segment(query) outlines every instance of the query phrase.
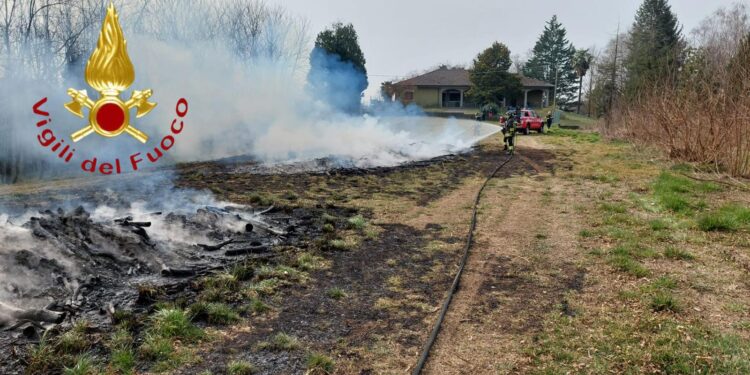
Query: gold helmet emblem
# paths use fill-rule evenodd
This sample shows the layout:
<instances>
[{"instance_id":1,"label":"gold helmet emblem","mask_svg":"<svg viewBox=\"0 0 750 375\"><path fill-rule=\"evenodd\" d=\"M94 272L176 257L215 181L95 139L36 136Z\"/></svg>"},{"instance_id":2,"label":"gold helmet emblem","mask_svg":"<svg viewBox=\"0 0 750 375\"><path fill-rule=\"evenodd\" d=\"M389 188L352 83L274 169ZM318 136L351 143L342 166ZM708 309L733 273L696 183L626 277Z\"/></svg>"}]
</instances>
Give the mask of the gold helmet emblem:
<instances>
[{"instance_id":1,"label":"gold helmet emblem","mask_svg":"<svg viewBox=\"0 0 750 375\"><path fill-rule=\"evenodd\" d=\"M86 90L68 89L68 94L74 100L64 106L72 113L79 117L84 118L83 107L89 108L89 125L71 135L72 141L77 142L93 132L105 137L115 137L125 132L143 143L147 142L148 136L131 125L130 120L130 109L136 108L136 119L144 116L156 107L156 103L148 102L153 90L133 91L129 100L123 102L120 98L120 93L132 85L135 79L134 68L127 52L127 45L114 4L110 2L96 48L88 60L85 71L86 82L100 94L100 98L95 102L88 97Z\"/></svg>"}]
</instances>

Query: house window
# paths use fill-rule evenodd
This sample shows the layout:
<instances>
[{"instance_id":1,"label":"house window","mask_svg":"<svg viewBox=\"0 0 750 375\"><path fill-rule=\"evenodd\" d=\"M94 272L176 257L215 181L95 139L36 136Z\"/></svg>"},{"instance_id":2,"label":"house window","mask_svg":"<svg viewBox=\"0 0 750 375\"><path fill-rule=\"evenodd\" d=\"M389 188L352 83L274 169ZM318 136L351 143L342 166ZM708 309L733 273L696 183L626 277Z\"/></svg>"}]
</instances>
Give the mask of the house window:
<instances>
[{"instance_id":1,"label":"house window","mask_svg":"<svg viewBox=\"0 0 750 375\"><path fill-rule=\"evenodd\" d=\"M412 91L405 91L403 94L403 100L410 101L412 101L414 97L414 92Z\"/></svg>"}]
</instances>

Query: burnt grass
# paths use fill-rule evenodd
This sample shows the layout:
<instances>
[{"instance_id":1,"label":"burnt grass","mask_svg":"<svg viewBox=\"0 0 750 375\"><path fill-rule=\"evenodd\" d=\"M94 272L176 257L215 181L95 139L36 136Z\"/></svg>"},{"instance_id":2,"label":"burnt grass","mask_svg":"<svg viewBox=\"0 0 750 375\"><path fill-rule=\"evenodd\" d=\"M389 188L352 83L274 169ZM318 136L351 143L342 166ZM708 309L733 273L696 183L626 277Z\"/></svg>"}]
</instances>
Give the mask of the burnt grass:
<instances>
[{"instance_id":1,"label":"burnt grass","mask_svg":"<svg viewBox=\"0 0 750 375\"><path fill-rule=\"evenodd\" d=\"M377 238L364 238L358 247L350 251L335 251L317 248L333 264L329 269L311 272L311 280L303 285L292 285L281 291L280 296L269 303L277 313L272 318L251 320L249 332L242 331L198 354L204 361L194 367L182 369L180 374L192 374L207 370L223 374L229 361L241 359L252 363L260 374L287 373L305 373L307 353L323 353L347 367L337 369L337 373L375 374L374 366L362 355L363 349L372 347L382 336L398 342L405 352L396 354L415 359L431 327L426 322L435 312L406 303L384 309L375 307L379 299L400 300L404 295L386 288L388 278L398 276L411 296L416 295L425 306L436 307L441 303L450 284L460 255L441 252L419 252L431 241L436 239L449 243L463 242L464 238L441 238L439 225L432 223L421 229L398 224L380 225L381 233ZM493 148L480 147L467 154L446 156L433 160L389 168L331 170L326 173L303 173L279 175L263 175L238 173L242 166L230 163L205 163L183 166L181 184L187 187L209 189L222 198L242 202L252 198L272 196L276 203L288 206L311 205L321 210L350 208L351 213L371 218L372 213L349 204L352 198L367 199L379 194L407 196L417 205L423 206L454 190L465 178L486 176L505 156ZM301 344L299 349L284 351L259 349L257 344L268 340L280 332L296 337ZM516 157L496 177L501 178L516 174L537 172L534 167ZM540 150L521 150L538 167L551 168L552 154ZM437 263L449 271L426 281L422 277ZM325 292L331 288L342 288L347 295L339 300L331 298ZM510 293L517 288L517 280L506 285ZM322 183L328 187L323 191L312 189Z\"/></svg>"},{"instance_id":2,"label":"burnt grass","mask_svg":"<svg viewBox=\"0 0 750 375\"><path fill-rule=\"evenodd\" d=\"M402 357L415 359L431 327L425 321L431 321L452 280L460 254L437 251L421 251L433 240L449 243L464 242L463 238L444 238L439 224L428 224L424 229L398 224L367 224L380 227L376 236L366 235L361 228L347 231L358 238L357 246L348 250L336 249L329 244L337 235L323 230L326 216L337 218L336 231L345 230L347 218L359 215L370 221L375 213L355 202L370 199L407 198L417 206L425 206L454 190L467 178L487 176L506 157L495 145L478 147L469 152L395 167L363 169L332 169L324 172L273 174L248 173L247 165L239 162L181 164L177 169L177 188L208 189L219 199L259 208L274 206L274 215L292 218L296 225L294 242L275 247L276 258L250 262L256 269L264 265L294 265L294 260L301 251L323 257L332 265L326 269L309 271L308 282L284 284L273 295L260 298L272 309L272 313L258 314L241 313L249 329L227 330L231 333L200 347L195 355L200 360L175 371L181 374L195 374L206 370L225 374L229 361L246 360L261 374L300 374L306 371L306 359L309 353L322 353L336 361L338 373L375 373L374 365L365 352L383 338L399 343L402 353L393 353ZM127 316L137 345L142 339L143 322L161 305L167 303L186 308L198 300L201 294L200 279L196 277L163 284L159 290L143 296L143 291L131 291L138 307ZM546 151L520 149L527 161L517 157L497 174L497 179L517 174L535 174L540 168L552 169L553 155ZM90 354L106 357L108 352L104 344L114 330L113 326L102 325L94 328ZM287 350L260 349L258 343L271 341L273 336L282 332L299 339L299 347ZM397 276L411 297L420 303L398 303L387 308L375 307L379 300L402 301L405 294L386 287L388 280ZM21 371L28 348L13 354L15 364L4 368L14 373ZM346 294L341 299L330 298L328 291L340 287ZM436 265L448 271L430 278L424 278ZM147 362L136 364L137 371L147 371L151 365ZM235 309L248 301L228 301ZM207 322L196 322L206 328Z\"/></svg>"}]
</instances>

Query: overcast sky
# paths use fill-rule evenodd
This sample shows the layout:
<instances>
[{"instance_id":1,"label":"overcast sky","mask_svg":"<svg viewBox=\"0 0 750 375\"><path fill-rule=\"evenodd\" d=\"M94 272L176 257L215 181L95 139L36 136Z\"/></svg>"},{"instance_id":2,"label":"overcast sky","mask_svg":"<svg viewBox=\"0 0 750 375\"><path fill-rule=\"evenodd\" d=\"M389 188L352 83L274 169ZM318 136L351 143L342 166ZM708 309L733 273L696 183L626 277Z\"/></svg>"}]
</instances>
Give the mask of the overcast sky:
<instances>
[{"instance_id":1,"label":"overcast sky","mask_svg":"<svg viewBox=\"0 0 750 375\"><path fill-rule=\"evenodd\" d=\"M308 19L313 35L335 21L352 22L356 28L367 63L370 85L366 96L376 94L381 81L397 79L413 72L419 72L442 63L457 64L468 64L477 53L486 48L495 40L505 43L513 54L528 55L546 22L555 14L568 32L568 38L577 47L603 46L615 35L619 19L624 30L632 25L640 0L454 0L382 0L372 1L350 0L268 0L273 4L280 4L292 12ZM732 4L738 0L670 0L673 9L687 34L704 18L720 7Z\"/></svg>"}]
</instances>

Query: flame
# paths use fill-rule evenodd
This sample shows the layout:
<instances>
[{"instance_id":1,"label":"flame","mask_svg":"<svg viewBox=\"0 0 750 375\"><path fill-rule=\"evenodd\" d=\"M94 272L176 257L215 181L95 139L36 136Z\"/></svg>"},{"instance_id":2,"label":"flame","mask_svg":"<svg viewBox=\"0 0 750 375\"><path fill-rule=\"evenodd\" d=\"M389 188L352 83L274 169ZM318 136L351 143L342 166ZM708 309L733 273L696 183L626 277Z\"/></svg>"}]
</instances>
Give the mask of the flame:
<instances>
[{"instance_id":1,"label":"flame","mask_svg":"<svg viewBox=\"0 0 750 375\"><path fill-rule=\"evenodd\" d=\"M122 91L126 89L134 82L135 76L134 68L127 52L127 43L124 37L114 5L110 2L102 27L97 46L87 62L85 73L85 78L89 85L101 93L117 95Z\"/></svg>"}]
</instances>

